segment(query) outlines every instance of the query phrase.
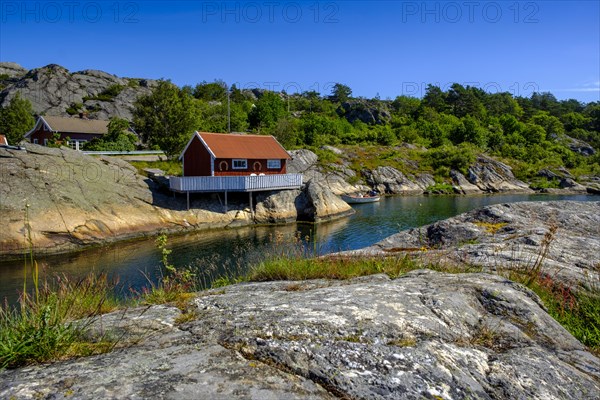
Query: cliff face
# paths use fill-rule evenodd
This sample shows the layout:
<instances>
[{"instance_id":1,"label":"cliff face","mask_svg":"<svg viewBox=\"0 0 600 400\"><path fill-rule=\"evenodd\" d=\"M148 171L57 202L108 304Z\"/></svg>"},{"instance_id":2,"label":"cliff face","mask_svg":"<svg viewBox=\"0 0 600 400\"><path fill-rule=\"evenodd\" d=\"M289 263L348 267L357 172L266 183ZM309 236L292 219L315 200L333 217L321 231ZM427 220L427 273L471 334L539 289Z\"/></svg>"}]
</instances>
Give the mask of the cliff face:
<instances>
[{"instance_id":1,"label":"cliff face","mask_svg":"<svg viewBox=\"0 0 600 400\"><path fill-rule=\"evenodd\" d=\"M556 399L596 399L600 388L600 361L545 312L537 296L522 286L491 274L444 274L420 269L395 280L379 275L347 281L278 282L237 285L203 293L192 301L197 318L181 325L176 322L181 311L171 306L153 306L105 315L93 323L89 330L90 337L106 334L119 338L126 347L109 354L0 372L0 397L24 399L49 398L63 399L130 398L227 399L377 399L456 398L490 399L521 398Z\"/></svg>"},{"instance_id":2,"label":"cliff face","mask_svg":"<svg viewBox=\"0 0 600 400\"><path fill-rule=\"evenodd\" d=\"M72 113L83 111L87 112L90 118L107 120L115 116L131 120L133 104L139 96L151 93L152 89L156 84L154 80L123 78L101 71L93 70L85 70L72 73L63 67L53 64L28 71L14 63L0 63L0 74L9 77L0 81L0 106L6 106L18 91L24 99L28 99L32 104L34 111L38 114L65 116L68 110Z\"/></svg>"},{"instance_id":3,"label":"cliff face","mask_svg":"<svg viewBox=\"0 0 600 400\"><path fill-rule=\"evenodd\" d=\"M126 238L152 234L159 230L180 231L246 225L269 222L287 222L299 220L318 221L352 213L351 208L341 200L331 194L327 188L316 184L307 186L304 190L263 193L258 195L255 213L251 212L247 195L232 199L226 214L219 202L208 195L192 196L191 209L187 210L185 198L162 192L155 183L139 175L131 165L118 159L108 157L94 158L66 148L58 149L26 144L26 151L0 148L0 217L3 228L0 232L0 254L12 254L24 251L26 247L26 235L30 235L36 251L61 252L92 244L103 243Z\"/></svg>"}]
</instances>

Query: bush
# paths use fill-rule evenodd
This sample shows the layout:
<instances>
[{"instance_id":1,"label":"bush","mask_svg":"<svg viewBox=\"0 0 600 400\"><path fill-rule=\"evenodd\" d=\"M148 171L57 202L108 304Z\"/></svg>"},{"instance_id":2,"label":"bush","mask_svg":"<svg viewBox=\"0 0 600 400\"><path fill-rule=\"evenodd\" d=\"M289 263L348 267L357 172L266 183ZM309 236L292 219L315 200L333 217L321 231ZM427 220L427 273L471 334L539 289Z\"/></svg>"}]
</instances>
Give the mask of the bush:
<instances>
[{"instance_id":1,"label":"bush","mask_svg":"<svg viewBox=\"0 0 600 400\"><path fill-rule=\"evenodd\" d=\"M475 148L467 144L464 143L458 146L446 145L441 147L429 150L424 160L435 170L444 167L460 171L461 173L466 174L468 169L476 160Z\"/></svg>"}]
</instances>

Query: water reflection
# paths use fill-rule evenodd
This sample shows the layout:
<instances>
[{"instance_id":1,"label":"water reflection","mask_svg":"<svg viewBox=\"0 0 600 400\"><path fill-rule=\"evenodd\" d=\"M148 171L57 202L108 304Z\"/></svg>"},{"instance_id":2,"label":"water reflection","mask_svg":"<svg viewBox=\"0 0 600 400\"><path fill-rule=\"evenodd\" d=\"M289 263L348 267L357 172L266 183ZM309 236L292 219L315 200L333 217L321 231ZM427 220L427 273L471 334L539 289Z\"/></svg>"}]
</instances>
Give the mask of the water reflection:
<instances>
[{"instance_id":1,"label":"water reflection","mask_svg":"<svg viewBox=\"0 0 600 400\"><path fill-rule=\"evenodd\" d=\"M176 267L191 266L205 272L208 280L223 273L246 270L249 265L260 262L266 255L289 250L289 243L298 238L303 238L305 251L315 251L321 254L336 251L356 249L370 245L404 229L424 225L490 204L521 201L564 200L593 201L599 197L581 195L571 196L525 195L498 195L494 196L469 196L399 197L383 198L381 202L355 205L356 214L347 218L319 224L293 224L277 226L247 227L225 230L192 233L169 238L169 246L173 251L169 257ZM109 277L119 277L121 284L121 295L126 295L130 288L138 289L148 285L148 278L155 281L161 272L159 267L161 256L153 238L106 246L70 254L38 258L43 269L42 274L63 273L75 277L82 276L91 271L108 273ZM23 261L0 262L0 299L7 297L13 303L23 284Z\"/></svg>"}]
</instances>

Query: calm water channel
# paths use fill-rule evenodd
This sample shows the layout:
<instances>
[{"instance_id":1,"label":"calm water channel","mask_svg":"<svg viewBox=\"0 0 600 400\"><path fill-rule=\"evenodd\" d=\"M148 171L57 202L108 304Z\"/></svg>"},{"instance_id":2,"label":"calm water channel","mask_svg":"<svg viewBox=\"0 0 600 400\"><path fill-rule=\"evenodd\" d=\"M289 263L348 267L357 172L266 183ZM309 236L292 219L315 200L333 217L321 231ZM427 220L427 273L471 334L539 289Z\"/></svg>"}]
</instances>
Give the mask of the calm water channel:
<instances>
[{"instance_id":1,"label":"calm water channel","mask_svg":"<svg viewBox=\"0 0 600 400\"><path fill-rule=\"evenodd\" d=\"M290 247L289 244L280 244L279 238L288 243L296 236L307 239L309 250L324 253L361 248L372 244L403 229L419 226L450 217L481 206L506 202L564 200L599 201L600 197L581 195L560 196L552 195L496 195L492 196L468 196L394 197L384 198L378 203L355 205L356 214L339 220L320 224L294 224L282 226L251 227L189 234L169 238L169 246L173 251L169 259L176 267L191 266L203 272L207 280L229 271L243 271L266 256ZM119 290L122 295L130 294L130 287L137 290L148 285L148 278L154 280L161 274L160 263L160 252L156 246L153 238L139 241L127 242L83 251L76 253L38 258L38 262L43 268L44 274L66 274L72 277L84 276L88 271L105 272L110 276L119 278ZM18 291L23 288L23 261L0 262L0 299L7 298L11 304L16 300Z\"/></svg>"}]
</instances>

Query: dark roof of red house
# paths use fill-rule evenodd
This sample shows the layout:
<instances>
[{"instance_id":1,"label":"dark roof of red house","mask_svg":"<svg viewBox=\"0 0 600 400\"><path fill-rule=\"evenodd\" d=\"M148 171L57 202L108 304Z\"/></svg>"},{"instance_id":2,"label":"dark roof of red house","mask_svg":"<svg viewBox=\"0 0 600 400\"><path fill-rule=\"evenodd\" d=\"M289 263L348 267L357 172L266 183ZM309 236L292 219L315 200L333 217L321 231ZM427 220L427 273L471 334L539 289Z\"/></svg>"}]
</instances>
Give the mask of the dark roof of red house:
<instances>
[{"instance_id":1,"label":"dark roof of red house","mask_svg":"<svg viewBox=\"0 0 600 400\"><path fill-rule=\"evenodd\" d=\"M44 123L52 132L69 133L76 133L102 135L107 133L109 121L103 120L94 120L81 118L50 116L40 116L34 128L24 136L29 138L29 135L38 129Z\"/></svg>"},{"instance_id":2,"label":"dark roof of red house","mask_svg":"<svg viewBox=\"0 0 600 400\"><path fill-rule=\"evenodd\" d=\"M239 134L220 134L216 133L197 132L193 135L198 136L215 158L250 159L289 159L291 158L287 152L273 136L261 135Z\"/></svg>"}]
</instances>

